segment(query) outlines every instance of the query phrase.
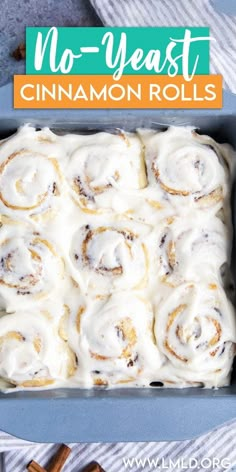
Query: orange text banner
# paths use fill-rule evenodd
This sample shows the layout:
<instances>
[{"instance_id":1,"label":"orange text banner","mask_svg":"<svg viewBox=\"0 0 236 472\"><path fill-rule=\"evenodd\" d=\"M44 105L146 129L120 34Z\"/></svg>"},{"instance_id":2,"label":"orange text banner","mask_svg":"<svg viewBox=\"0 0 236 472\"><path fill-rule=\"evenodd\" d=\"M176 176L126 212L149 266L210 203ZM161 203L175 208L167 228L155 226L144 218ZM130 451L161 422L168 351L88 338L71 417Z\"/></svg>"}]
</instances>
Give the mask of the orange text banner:
<instances>
[{"instance_id":1,"label":"orange text banner","mask_svg":"<svg viewBox=\"0 0 236 472\"><path fill-rule=\"evenodd\" d=\"M14 80L14 108L80 108L84 109L93 108L209 108L222 108L222 77L218 75L197 75L189 82L185 81L181 75L173 77L152 75L124 75L118 82L109 75L42 75L15 75Z\"/></svg>"}]
</instances>

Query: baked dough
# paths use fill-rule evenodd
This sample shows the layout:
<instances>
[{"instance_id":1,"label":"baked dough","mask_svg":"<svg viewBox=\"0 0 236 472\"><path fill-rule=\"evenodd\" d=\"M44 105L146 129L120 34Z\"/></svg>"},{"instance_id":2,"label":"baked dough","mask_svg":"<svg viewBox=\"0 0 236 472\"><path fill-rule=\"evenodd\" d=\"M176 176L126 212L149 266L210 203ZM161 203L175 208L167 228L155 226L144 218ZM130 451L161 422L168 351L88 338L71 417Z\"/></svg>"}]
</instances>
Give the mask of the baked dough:
<instances>
[{"instance_id":1,"label":"baked dough","mask_svg":"<svg viewBox=\"0 0 236 472\"><path fill-rule=\"evenodd\" d=\"M38 131L25 125L13 136L0 143L0 308L0 384L2 390L65 387L147 387L151 386L180 387L196 386L217 387L229 384L236 343L235 311L230 301L233 289L230 267L232 236L230 197L234 174L235 154L228 145L222 145L188 127L171 127L167 131L139 130L136 134L117 130L113 133L75 134L55 134L46 128Z\"/></svg>"}]
</instances>

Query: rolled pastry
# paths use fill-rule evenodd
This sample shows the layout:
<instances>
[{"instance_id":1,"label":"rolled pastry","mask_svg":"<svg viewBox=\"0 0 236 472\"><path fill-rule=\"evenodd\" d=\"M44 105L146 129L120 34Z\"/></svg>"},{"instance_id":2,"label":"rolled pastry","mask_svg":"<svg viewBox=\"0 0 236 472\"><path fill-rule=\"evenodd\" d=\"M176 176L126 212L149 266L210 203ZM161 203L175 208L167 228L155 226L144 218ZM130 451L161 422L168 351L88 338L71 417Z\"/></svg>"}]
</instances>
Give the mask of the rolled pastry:
<instances>
[{"instance_id":1,"label":"rolled pastry","mask_svg":"<svg viewBox=\"0 0 236 472\"><path fill-rule=\"evenodd\" d=\"M90 373L90 377L86 381L96 385L106 385L140 384L145 385L150 374L150 368L158 368L161 364L161 358L154 343L153 330L153 313L151 304L140 296L130 293L118 293L102 299L94 299L90 298L81 303L76 313L70 317L68 332L68 343L77 355L81 371Z\"/></svg>"},{"instance_id":2,"label":"rolled pastry","mask_svg":"<svg viewBox=\"0 0 236 472\"><path fill-rule=\"evenodd\" d=\"M68 165L65 169L66 176L73 198L84 212L91 214L95 214L105 210L109 210L114 209L118 212L122 213L130 210L129 203L127 200L127 192L137 189L143 189L146 185L146 174L141 143L137 136L123 132L119 134L101 133L88 136L79 136L77 146L75 141L72 148Z\"/></svg>"},{"instance_id":3,"label":"rolled pastry","mask_svg":"<svg viewBox=\"0 0 236 472\"><path fill-rule=\"evenodd\" d=\"M165 355L169 362L165 371L165 379L171 381L174 377L178 378L178 384L184 381L193 382L199 382L210 387L220 386L228 384L233 359L235 352L236 332L235 315L233 307L227 298L223 289L216 283L207 285L203 283L193 284L183 284L171 291L167 297L157 305L155 315L155 335L160 351Z\"/></svg>"},{"instance_id":4,"label":"rolled pastry","mask_svg":"<svg viewBox=\"0 0 236 472\"><path fill-rule=\"evenodd\" d=\"M159 228L158 243L158 260L159 258L158 271L161 282L167 283L171 286L175 286L188 281L209 281L213 278L217 278L221 283L222 270L225 266L230 264L231 252L231 235L225 224L217 217L204 218L198 214L184 219L178 216L166 220Z\"/></svg>"},{"instance_id":5,"label":"rolled pastry","mask_svg":"<svg viewBox=\"0 0 236 472\"><path fill-rule=\"evenodd\" d=\"M73 237L70 256L73 268L73 276L85 292L91 290L99 294L108 294L115 290L132 289L139 289L144 288L147 284L147 280L149 261L148 250L147 227L137 224L131 224L131 222L114 222L110 225L104 225L88 224L79 228Z\"/></svg>"},{"instance_id":6,"label":"rolled pastry","mask_svg":"<svg viewBox=\"0 0 236 472\"><path fill-rule=\"evenodd\" d=\"M0 146L0 213L7 216L12 219L24 219L30 217L37 217L53 210L55 202L60 195L61 189L61 181L62 177L59 164L59 159L63 153L57 142L57 137L47 129L41 131L37 131L29 126L23 126L15 135L8 139L3 141Z\"/></svg>"},{"instance_id":7,"label":"rolled pastry","mask_svg":"<svg viewBox=\"0 0 236 472\"><path fill-rule=\"evenodd\" d=\"M64 264L53 242L48 239L42 234L28 230L22 225L3 225L0 231L0 306L7 311L12 311L30 306L34 306L35 303L51 296L56 296L55 291L62 280L64 275Z\"/></svg>"},{"instance_id":8,"label":"rolled pastry","mask_svg":"<svg viewBox=\"0 0 236 472\"><path fill-rule=\"evenodd\" d=\"M0 377L8 383L16 386L29 388L36 387L44 387L54 384L55 381L64 380L73 375L76 367L75 356L64 341L58 336L57 329L53 324L50 317L47 313L32 310L30 311L17 311L16 313L0 317Z\"/></svg>"},{"instance_id":9,"label":"rolled pastry","mask_svg":"<svg viewBox=\"0 0 236 472\"><path fill-rule=\"evenodd\" d=\"M228 205L228 199L230 194L232 171L232 149L226 145L221 145L217 143L210 137L197 134L195 130L189 127L170 127L166 132L157 132L141 130L140 135L145 147L145 156L147 168L149 185L157 188L157 192L162 194L162 201L170 204L180 211L184 211L189 208L196 209L210 209L215 213L224 206Z\"/></svg>"}]
</instances>

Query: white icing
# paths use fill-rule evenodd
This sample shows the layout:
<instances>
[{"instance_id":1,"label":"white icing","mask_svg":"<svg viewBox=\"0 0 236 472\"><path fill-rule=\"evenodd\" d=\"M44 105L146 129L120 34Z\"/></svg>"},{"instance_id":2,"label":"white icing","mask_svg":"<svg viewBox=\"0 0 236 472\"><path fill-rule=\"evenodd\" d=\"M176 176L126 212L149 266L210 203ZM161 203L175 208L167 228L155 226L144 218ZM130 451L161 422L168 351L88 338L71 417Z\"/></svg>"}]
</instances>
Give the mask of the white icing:
<instances>
[{"instance_id":1,"label":"white icing","mask_svg":"<svg viewBox=\"0 0 236 472\"><path fill-rule=\"evenodd\" d=\"M58 253L54 243L47 239L45 235L27 230L19 224L14 225L4 225L0 230L0 298L1 308L9 312L28 306L33 306L36 302L53 295L57 288L59 283L63 282L64 272L64 264L62 259Z\"/></svg>"},{"instance_id":2,"label":"white icing","mask_svg":"<svg viewBox=\"0 0 236 472\"><path fill-rule=\"evenodd\" d=\"M71 152L68 164L65 169L65 173L68 184L73 197L84 211L100 212L103 210L110 210L117 206L121 205L121 212L130 210L124 197L127 191L143 188L146 184L146 180L141 142L135 135L122 133L115 135L104 133L100 133L96 135L74 137L74 146Z\"/></svg>"},{"instance_id":3,"label":"white icing","mask_svg":"<svg viewBox=\"0 0 236 472\"><path fill-rule=\"evenodd\" d=\"M37 382L41 382L42 386L52 383L56 380L64 379L68 377L70 358L70 354L66 345L58 336L56 328L48 316L39 313L32 310L31 312L18 311L16 314L6 315L0 318L0 376L7 381L17 385L25 383L38 385Z\"/></svg>"},{"instance_id":4,"label":"white icing","mask_svg":"<svg viewBox=\"0 0 236 472\"><path fill-rule=\"evenodd\" d=\"M99 300L83 300L79 312L70 317L68 342L77 355L82 372L87 372L87 382L91 384L98 382L111 385L135 383L139 383L149 376L151 371L159 368L163 362L162 357L155 346L152 332L153 318L152 306L148 301L129 292L124 292Z\"/></svg>"},{"instance_id":5,"label":"white icing","mask_svg":"<svg viewBox=\"0 0 236 472\"><path fill-rule=\"evenodd\" d=\"M0 319L0 375L2 388L15 385L17 389L58 387L127 386L148 386L152 382L161 382L166 386L183 387L202 384L209 387L226 385L229 381L236 339L235 313L223 289L231 284L222 275L230 264L232 231L229 199L234 169L233 151L227 145L220 145L207 136L200 136L190 128L170 128L166 133L140 129L138 133L102 133L87 135L68 134L59 136L46 129L39 131L25 125L12 137L0 143L0 291L0 309L4 311ZM35 349L40 338L40 350Z\"/></svg>"},{"instance_id":6,"label":"white icing","mask_svg":"<svg viewBox=\"0 0 236 472\"><path fill-rule=\"evenodd\" d=\"M170 362L176 376L185 380L206 383L210 381L208 374L213 375L215 386L218 386L218 377L221 383L222 374L227 378L230 371L235 349L232 344L236 342L236 327L234 310L221 287L217 285L213 288L201 283L196 284L183 284L176 288L163 300L156 305L155 334L160 351L165 355ZM166 365L164 369L165 380L173 380Z\"/></svg>"},{"instance_id":7,"label":"white icing","mask_svg":"<svg viewBox=\"0 0 236 472\"><path fill-rule=\"evenodd\" d=\"M135 288L142 288L147 285L149 258L147 228L135 223L127 222L120 223L115 222L110 225L90 225L82 226L75 234L72 240L71 259L75 269L74 276L85 292L92 290L97 294L111 293L116 290Z\"/></svg>"},{"instance_id":8,"label":"white icing","mask_svg":"<svg viewBox=\"0 0 236 472\"><path fill-rule=\"evenodd\" d=\"M209 282L211 277L221 279L221 269L230 259L231 249L229 232L226 226L220 219L211 217L207 219L197 214L193 216L185 219L178 216L164 222L160 227L158 233L158 247L157 254L160 267L159 272L161 280L172 285L177 285L186 281L204 281Z\"/></svg>"},{"instance_id":9,"label":"white icing","mask_svg":"<svg viewBox=\"0 0 236 472\"><path fill-rule=\"evenodd\" d=\"M13 219L25 219L32 216L45 213L45 211L52 210L58 199L62 188L61 174L58 160L64 156L63 148L59 146L56 136L47 129L37 132L32 128L25 125L17 134L3 142L0 147L0 211L2 215L6 215Z\"/></svg>"},{"instance_id":10,"label":"white icing","mask_svg":"<svg viewBox=\"0 0 236 472\"><path fill-rule=\"evenodd\" d=\"M192 128L170 127L166 132L154 132L140 130L139 132L146 149L146 159L149 184L162 194L163 201L167 202L175 208L179 212L189 211L190 208L194 209L201 208L216 213L226 202L227 206L230 189L231 179L231 174L233 170L232 152L227 145L220 145L211 138L197 134Z\"/></svg>"}]
</instances>

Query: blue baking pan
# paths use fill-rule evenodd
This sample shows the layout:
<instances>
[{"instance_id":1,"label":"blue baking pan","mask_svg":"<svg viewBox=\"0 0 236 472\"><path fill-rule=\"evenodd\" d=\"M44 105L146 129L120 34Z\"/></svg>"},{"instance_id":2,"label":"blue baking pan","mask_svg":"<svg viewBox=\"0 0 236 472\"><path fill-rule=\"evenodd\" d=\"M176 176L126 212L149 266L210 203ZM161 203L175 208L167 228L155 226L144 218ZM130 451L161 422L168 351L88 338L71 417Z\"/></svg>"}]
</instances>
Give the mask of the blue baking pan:
<instances>
[{"instance_id":1,"label":"blue baking pan","mask_svg":"<svg viewBox=\"0 0 236 472\"><path fill-rule=\"evenodd\" d=\"M70 389L24 392L17 392L10 394L0 394L0 429L22 438L40 442L91 442L180 440L193 438L236 416L236 367L231 387L214 390L196 388L179 390L158 388L105 390L97 388L92 390ZM46 125L58 129L64 129L68 131L99 130L119 127L129 130L142 126L160 128L173 124L185 125L190 124L200 127L202 131L211 135L220 141L228 141L236 147L236 96L228 92L224 93L224 106L222 110L187 110L151 110L120 111L110 110L12 110L12 86L8 85L0 89L0 135L5 136L11 134L20 125L26 122L30 122L38 127ZM236 271L233 257L232 268L236 276Z\"/></svg>"}]
</instances>

